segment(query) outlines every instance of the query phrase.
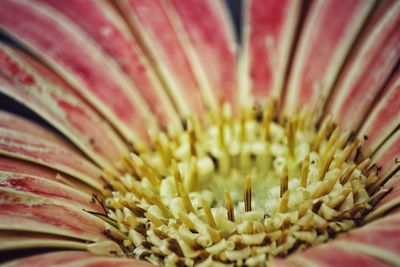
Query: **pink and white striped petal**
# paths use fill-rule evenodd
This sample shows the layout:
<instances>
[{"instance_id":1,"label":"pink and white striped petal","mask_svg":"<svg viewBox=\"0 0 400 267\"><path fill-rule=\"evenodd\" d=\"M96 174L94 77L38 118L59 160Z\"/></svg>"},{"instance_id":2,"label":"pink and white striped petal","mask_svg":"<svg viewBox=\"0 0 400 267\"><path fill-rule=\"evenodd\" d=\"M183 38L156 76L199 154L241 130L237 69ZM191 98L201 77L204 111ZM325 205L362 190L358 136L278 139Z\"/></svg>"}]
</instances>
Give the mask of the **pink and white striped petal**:
<instances>
[{"instance_id":1,"label":"pink and white striped petal","mask_svg":"<svg viewBox=\"0 0 400 267\"><path fill-rule=\"evenodd\" d=\"M287 259L284 259L274 258L270 261L269 265L272 267L299 267L299 265L294 263Z\"/></svg>"},{"instance_id":2,"label":"pink and white striped petal","mask_svg":"<svg viewBox=\"0 0 400 267\"><path fill-rule=\"evenodd\" d=\"M87 184L68 175L44 166L33 163L26 161L14 158L7 157L0 155L0 170L3 171L11 172L30 175L37 176L49 180L63 184L76 189L82 192L92 196L100 197L99 192L91 187Z\"/></svg>"},{"instance_id":3,"label":"pink and white striped petal","mask_svg":"<svg viewBox=\"0 0 400 267\"><path fill-rule=\"evenodd\" d=\"M155 121L142 98L136 90L132 90L134 86L125 75L118 70L118 66L113 59L103 52L94 41L73 22L55 10L37 2L4 0L0 7L0 28L12 38L21 43L42 60L85 97L85 99L98 109L124 136L128 140L132 142L137 141L139 137L145 139L147 135L146 129L157 126ZM47 34L42 34L45 28Z\"/></svg>"},{"instance_id":4,"label":"pink and white striped petal","mask_svg":"<svg viewBox=\"0 0 400 267\"><path fill-rule=\"evenodd\" d=\"M119 162L127 152L125 145L110 126L86 103L77 96L68 85L64 83L53 73L36 62L32 59L10 47L1 44L0 49L0 74L1 92L13 98L34 111L65 135L94 161L104 169L113 169L112 164Z\"/></svg>"},{"instance_id":5,"label":"pink and white striped petal","mask_svg":"<svg viewBox=\"0 0 400 267\"><path fill-rule=\"evenodd\" d=\"M44 178L25 174L0 171L0 187L8 188L13 190L25 192L48 198L56 200L66 205L70 205L74 207L97 212L104 212L104 211L100 204L91 196L61 183L52 181Z\"/></svg>"},{"instance_id":6,"label":"pink and white striped petal","mask_svg":"<svg viewBox=\"0 0 400 267\"><path fill-rule=\"evenodd\" d=\"M344 129L358 130L365 117L384 85L388 80L392 72L400 57L400 2L396 1L382 1L385 6L384 10L378 9L376 17L380 19L372 18L369 25L367 26L344 68L343 73L336 85L329 103L329 107L327 112L332 114L340 126Z\"/></svg>"},{"instance_id":7,"label":"pink and white striped petal","mask_svg":"<svg viewBox=\"0 0 400 267\"><path fill-rule=\"evenodd\" d=\"M223 1L207 0L202 1L190 0L183 1L177 0L169 0L167 5L168 13L173 14L170 18L174 25L183 47L190 62L195 75L200 86L207 97L207 103L215 109L218 105L220 100L224 100L230 103L234 110L237 105L236 70L236 52L237 48L233 26L230 20L228 11Z\"/></svg>"},{"instance_id":8,"label":"pink and white striped petal","mask_svg":"<svg viewBox=\"0 0 400 267\"><path fill-rule=\"evenodd\" d=\"M86 250L88 245L80 241L54 235L37 233L17 231L0 231L0 258L2 253L7 253L8 251L12 251L28 249L49 248Z\"/></svg>"},{"instance_id":9,"label":"pink and white striped petal","mask_svg":"<svg viewBox=\"0 0 400 267\"><path fill-rule=\"evenodd\" d=\"M130 78L137 89L146 101L150 109L157 117L160 124L165 127L169 124L173 123L178 124L179 120L165 90L156 76L139 47L137 43L133 38L128 27L121 17L109 3L103 0L89 0L85 1L75 0L68 1L48 0L41 0L40 2L45 3L63 13L76 23L88 34L111 56L117 61L120 67Z\"/></svg>"},{"instance_id":10,"label":"pink and white striped petal","mask_svg":"<svg viewBox=\"0 0 400 267\"><path fill-rule=\"evenodd\" d=\"M96 166L74 152L47 140L35 136L5 128L0 128L0 154L7 156L25 160L49 167L50 168L66 173L84 182L100 192L103 192L103 182L101 178L103 174Z\"/></svg>"},{"instance_id":11,"label":"pink and white striped petal","mask_svg":"<svg viewBox=\"0 0 400 267\"><path fill-rule=\"evenodd\" d=\"M333 242L335 245L340 246L352 251L359 252L369 255L387 263L389 265L398 265L398 256L400 253L400 230L398 226L400 222L400 218L399 213L395 213L394 215L389 215L362 227L349 231Z\"/></svg>"},{"instance_id":12,"label":"pink and white striped petal","mask_svg":"<svg viewBox=\"0 0 400 267\"><path fill-rule=\"evenodd\" d=\"M388 177L396 171L400 170L400 130L397 130L394 134L390 136L388 140L386 140L384 144L379 148L372 158L373 162L382 169L378 175L384 179Z\"/></svg>"},{"instance_id":13,"label":"pink and white striped petal","mask_svg":"<svg viewBox=\"0 0 400 267\"><path fill-rule=\"evenodd\" d=\"M168 11L161 0L124 0L115 2L126 18L132 30L140 41L145 52L153 66L165 83L172 98L180 114L184 116L192 113L202 115L204 114L204 106L202 93L195 75L189 61L181 44L180 38L174 28L171 18L172 14L168 14Z\"/></svg>"},{"instance_id":14,"label":"pink and white striped petal","mask_svg":"<svg viewBox=\"0 0 400 267\"><path fill-rule=\"evenodd\" d=\"M334 0L316 1L312 3L302 30L298 46L295 53L293 64L290 73L286 95L285 110L286 114L293 114L300 108L307 106L319 112L321 112L346 58L360 30L374 6L374 0L358 0L344 1L339 4Z\"/></svg>"},{"instance_id":15,"label":"pink and white striped petal","mask_svg":"<svg viewBox=\"0 0 400 267\"><path fill-rule=\"evenodd\" d=\"M107 226L105 222L92 215L77 208L72 207L51 199L23 192L8 189L2 187L0 190L0 230L25 231L43 233L75 238L80 240L95 241L102 239L107 239L106 234Z\"/></svg>"},{"instance_id":16,"label":"pink and white striped petal","mask_svg":"<svg viewBox=\"0 0 400 267\"><path fill-rule=\"evenodd\" d=\"M59 252L46 253L40 255L27 257L14 260L3 265L10 267L13 266L13 267L22 266L40 267L61 266L65 266L78 260L88 258L92 258L96 256L87 252L75 251L61 251Z\"/></svg>"},{"instance_id":17,"label":"pink and white striped petal","mask_svg":"<svg viewBox=\"0 0 400 267\"><path fill-rule=\"evenodd\" d=\"M327 245L318 245L307 250L294 255L288 258L291 262L295 263L295 265L299 264L302 266L315 266L322 267L345 266L353 266L376 267L388 267L392 265L358 251L353 251L332 243ZM278 264L272 266L282 266Z\"/></svg>"},{"instance_id":18,"label":"pink and white striped petal","mask_svg":"<svg viewBox=\"0 0 400 267\"><path fill-rule=\"evenodd\" d=\"M243 30L244 40L244 46L241 56L239 70L239 93L241 104L247 105L252 102L261 103L268 97L280 98L284 84L285 75L287 70L291 51L293 45L296 29L299 22L302 1L292 0L275 1L273 0L251 0L245 2L245 21ZM252 94L255 99L248 99Z\"/></svg>"},{"instance_id":19,"label":"pink and white striped petal","mask_svg":"<svg viewBox=\"0 0 400 267\"><path fill-rule=\"evenodd\" d=\"M373 156L372 159L376 164L379 170L378 175L380 178L381 183L385 183L384 185L384 189L389 190L388 194L381 199L370 213L366 216L365 220L369 221L378 217L390 210L400 205L400 172L399 174L400 166L400 132L398 129L377 151Z\"/></svg>"},{"instance_id":20,"label":"pink and white striped petal","mask_svg":"<svg viewBox=\"0 0 400 267\"><path fill-rule=\"evenodd\" d=\"M48 140L51 142L56 143L60 145L65 147L65 148L73 150L75 148L63 138L62 138L49 128L45 128L29 120L14 114L1 110L0 111L0 128L6 128L17 131L40 137ZM1 83L0 91L4 90L5 85Z\"/></svg>"},{"instance_id":21,"label":"pink and white striped petal","mask_svg":"<svg viewBox=\"0 0 400 267\"><path fill-rule=\"evenodd\" d=\"M379 200L379 202L374 206L373 211L366 216L365 221L369 221L381 216L389 211L391 211L400 205L400 173L396 173L383 187L385 190L388 190L387 194L385 194L383 198Z\"/></svg>"},{"instance_id":22,"label":"pink and white striped petal","mask_svg":"<svg viewBox=\"0 0 400 267\"><path fill-rule=\"evenodd\" d=\"M365 137L365 141L363 145L363 153L366 157L372 155L385 140L400 124L400 83L400 67L393 76L384 90L381 97L368 115L365 122L363 124L361 129L358 134L360 138Z\"/></svg>"},{"instance_id":23,"label":"pink and white striped petal","mask_svg":"<svg viewBox=\"0 0 400 267\"><path fill-rule=\"evenodd\" d=\"M4 267L20 267L25 266L36 267L67 266L84 267L95 266L104 267L108 266L121 267L149 267L154 265L145 262L132 259L121 259L108 257L97 257L94 255L86 252L66 251L62 251L58 252L55 252L19 259L5 264Z\"/></svg>"}]
</instances>

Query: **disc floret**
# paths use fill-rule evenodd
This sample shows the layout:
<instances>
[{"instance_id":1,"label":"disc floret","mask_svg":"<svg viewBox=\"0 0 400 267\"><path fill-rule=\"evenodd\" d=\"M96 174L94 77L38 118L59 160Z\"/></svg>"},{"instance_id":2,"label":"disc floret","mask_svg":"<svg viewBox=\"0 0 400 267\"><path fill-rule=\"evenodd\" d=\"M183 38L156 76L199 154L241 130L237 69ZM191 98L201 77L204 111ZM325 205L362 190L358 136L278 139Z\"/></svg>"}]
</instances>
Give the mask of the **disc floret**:
<instances>
[{"instance_id":1,"label":"disc floret","mask_svg":"<svg viewBox=\"0 0 400 267\"><path fill-rule=\"evenodd\" d=\"M327 117L318 128L313 122L315 118L306 110L279 122L273 105L267 105L262 111L255 109L242 109L235 119L228 104L224 104L218 112L210 113L207 119L190 116L183 122L183 129L171 128L166 132L151 132L152 148L144 147L133 152L125 162L124 175L115 180L123 189L115 190L106 201L109 217L116 222L120 231L128 236L123 245L128 256L145 259L155 264L198 266L208 266L212 263L257 266L276 256L285 256L298 249L324 242L341 232L348 230L358 223L369 209L371 196L378 190L374 185L378 179L375 170L369 166L370 160L356 161L357 148L361 145L357 139L351 141L349 132L343 132Z\"/></svg>"}]
</instances>

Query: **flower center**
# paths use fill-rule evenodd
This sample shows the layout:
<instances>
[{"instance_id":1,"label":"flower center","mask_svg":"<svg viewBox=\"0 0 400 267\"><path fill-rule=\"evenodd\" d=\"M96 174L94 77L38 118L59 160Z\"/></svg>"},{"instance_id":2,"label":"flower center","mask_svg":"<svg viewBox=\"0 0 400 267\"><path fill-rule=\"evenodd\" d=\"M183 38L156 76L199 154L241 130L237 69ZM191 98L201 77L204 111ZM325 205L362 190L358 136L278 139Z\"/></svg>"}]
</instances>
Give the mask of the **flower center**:
<instances>
[{"instance_id":1,"label":"flower center","mask_svg":"<svg viewBox=\"0 0 400 267\"><path fill-rule=\"evenodd\" d=\"M127 237L123 244L127 256L145 259L155 264L192 266L198 263L208 267L218 262L227 264L257 266L276 256L285 256L298 249L326 241L337 233L347 230L355 225L370 208L371 197L378 189L374 185L378 179L375 169L369 167L370 159L356 160L359 141L350 139L350 132L342 132L328 117L316 128L312 113L305 110L279 123L274 105L267 105L264 110L242 109L235 120L228 104L224 104L218 113L211 113L201 124L198 118L191 116L184 121L183 129L169 128L168 133L160 132L151 133L152 148L138 147L123 164L126 173L114 181L114 191L105 201L109 217Z\"/></svg>"}]
</instances>

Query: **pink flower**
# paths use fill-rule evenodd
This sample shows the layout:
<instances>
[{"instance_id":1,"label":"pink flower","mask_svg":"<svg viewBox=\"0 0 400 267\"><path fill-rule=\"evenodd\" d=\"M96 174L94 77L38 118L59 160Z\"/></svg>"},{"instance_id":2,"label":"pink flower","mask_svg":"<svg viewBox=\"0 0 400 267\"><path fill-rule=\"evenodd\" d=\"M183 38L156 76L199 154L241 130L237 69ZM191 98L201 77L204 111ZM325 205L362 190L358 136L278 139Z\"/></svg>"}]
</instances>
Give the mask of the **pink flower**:
<instances>
[{"instance_id":1,"label":"pink flower","mask_svg":"<svg viewBox=\"0 0 400 267\"><path fill-rule=\"evenodd\" d=\"M399 265L400 243L399 221L400 105L400 2L363 0L336 1L256 0L244 1L242 40L238 45L227 9L222 1L206 0L85 0L2 0L0 7L0 28L3 35L0 45L0 90L2 107L0 111L0 253L4 266L206 266L378 266Z\"/></svg>"}]
</instances>

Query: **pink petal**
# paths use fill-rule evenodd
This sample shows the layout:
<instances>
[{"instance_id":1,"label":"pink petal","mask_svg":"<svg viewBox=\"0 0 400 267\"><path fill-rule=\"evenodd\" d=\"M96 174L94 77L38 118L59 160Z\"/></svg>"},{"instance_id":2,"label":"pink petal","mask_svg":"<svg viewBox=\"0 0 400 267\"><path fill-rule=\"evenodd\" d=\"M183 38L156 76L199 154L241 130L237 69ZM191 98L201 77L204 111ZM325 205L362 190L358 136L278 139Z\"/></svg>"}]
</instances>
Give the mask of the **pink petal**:
<instances>
[{"instance_id":1,"label":"pink petal","mask_svg":"<svg viewBox=\"0 0 400 267\"><path fill-rule=\"evenodd\" d=\"M0 230L7 230L29 231L59 235L63 236L76 238L81 240L96 241L99 239L105 239L105 223L101 220L79 209L67 206L53 200L21 192L9 190L5 188L0 188Z\"/></svg>"},{"instance_id":2,"label":"pink petal","mask_svg":"<svg viewBox=\"0 0 400 267\"><path fill-rule=\"evenodd\" d=\"M394 265L398 264L398 256L400 252L400 230L398 226L400 222L400 218L398 213L382 218L372 223L350 231L344 234L338 239L333 242L335 245L344 247L350 250L366 254L383 261L390 265Z\"/></svg>"},{"instance_id":3,"label":"pink petal","mask_svg":"<svg viewBox=\"0 0 400 267\"><path fill-rule=\"evenodd\" d=\"M296 50L293 64L290 73L286 95L285 110L287 114L293 114L297 109L307 105L313 108L315 107L319 109L324 105L332 87L356 37L372 8L375 1L354 0L350 1L344 1L339 4L334 0L327 1L316 1L312 3L309 11L307 14L305 24L301 32L300 39Z\"/></svg>"},{"instance_id":4,"label":"pink petal","mask_svg":"<svg viewBox=\"0 0 400 267\"><path fill-rule=\"evenodd\" d=\"M28 266L32 267L55 266L64 266L89 267L89 266L96 267L94 266L102 267L111 266L120 267L125 266L140 267L153 266L145 262L132 259L123 259L113 258L97 257L89 253L85 252L61 251L63 252L56 252L39 255L13 261L5 265L5 267L11 267Z\"/></svg>"},{"instance_id":5,"label":"pink petal","mask_svg":"<svg viewBox=\"0 0 400 267\"><path fill-rule=\"evenodd\" d=\"M28 249L49 248L81 249L86 249L88 244L82 243L82 242L67 238L54 235L45 234L28 232L12 231L2 231L0 237L0 253L7 253L7 251L11 251Z\"/></svg>"},{"instance_id":6,"label":"pink petal","mask_svg":"<svg viewBox=\"0 0 400 267\"><path fill-rule=\"evenodd\" d=\"M214 102L223 99L229 102L235 108L237 102L236 87L236 41L234 36L233 27L229 19L229 15L224 4L220 1L207 0L203 1L187 0L188 1L172 0L168 0L171 4L171 14L174 14L171 19L176 25L175 29L178 29L178 34L181 38L186 53L199 83L210 95L209 100Z\"/></svg>"},{"instance_id":7,"label":"pink petal","mask_svg":"<svg viewBox=\"0 0 400 267\"><path fill-rule=\"evenodd\" d=\"M392 132L394 132L400 123L400 116L399 118L400 110L400 69L398 69L385 88L381 97L370 113L368 115L359 133L360 138L366 139L363 145L363 153L365 156L369 156L378 149L378 148Z\"/></svg>"},{"instance_id":8,"label":"pink petal","mask_svg":"<svg viewBox=\"0 0 400 267\"><path fill-rule=\"evenodd\" d=\"M399 169L400 165L400 130L391 135L385 142L377 151L372 158L377 165L383 169L379 174L379 176L385 178L392 174Z\"/></svg>"},{"instance_id":9,"label":"pink petal","mask_svg":"<svg viewBox=\"0 0 400 267\"><path fill-rule=\"evenodd\" d=\"M341 266L353 266L376 267L385 267L390 265L373 257L364 254L356 251L352 251L332 244L326 245L321 245L313 247L303 252L296 254L292 257L288 258L294 262L302 262L315 265L316 266L326 267Z\"/></svg>"},{"instance_id":10,"label":"pink petal","mask_svg":"<svg viewBox=\"0 0 400 267\"><path fill-rule=\"evenodd\" d=\"M283 88L285 76L289 61L290 53L292 48L296 30L296 26L299 22L299 18L301 10L301 1L291 0L276 1L272 0L253 0L249 1L245 1L245 24L243 29L244 33L244 47L241 60L240 75L241 80L239 88L240 96L242 104L247 104L245 99L254 94L255 101L259 103L265 100L266 96L280 97Z\"/></svg>"},{"instance_id":11,"label":"pink petal","mask_svg":"<svg viewBox=\"0 0 400 267\"><path fill-rule=\"evenodd\" d=\"M135 91L131 90L132 84L118 69L113 61L97 47L95 43L71 21L59 14L54 10L38 3L33 3L29 1L17 1L5 0L0 7L0 27L12 37L23 43L40 58L53 68L56 72L84 96L86 100L96 107L102 114L112 122L115 126L128 140L133 141L139 136L145 139L146 135L146 128L155 126L154 118L150 114L145 103ZM47 34L42 34L45 28Z\"/></svg>"},{"instance_id":12,"label":"pink petal","mask_svg":"<svg viewBox=\"0 0 400 267\"><path fill-rule=\"evenodd\" d=\"M83 209L90 210L88 211L104 212L101 206L91 196L65 185L58 182L56 182L43 178L25 174L16 173L0 171L0 187L8 188L13 190L25 192L52 199Z\"/></svg>"},{"instance_id":13,"label":"pink petal","mask_svg":"<svg viewBox=\"0 0 400 267\"><path fill-rule=\"evenodd\" d=\"M71 175L90 185L99 191L103 191L103 182L101 179L102 172L98 168L88 161L72 151L66 149L56 144L44 139L24 133L3 128L0 128L0 154L9 156L37 163Z\"/></svg>"},{"instance_id":14,"label":"pink petal","mask_svg":"<svg viewBox=\"0 0 400 267\"><path fill-rule=\"evenodd\" d=\"M200 88L178 36L170 19L172 15L168 13L162 0L129 0L125 1L116 1L117 4L129 23L133 31L144 45L146 55L151 58L151 62L167 85L169 92L177 107L180 114L185 115L192 113L200 115L204 114L204 105Z\"/></svg>"},{"instance_id":15,"label":"pink petal","mask_svg":"<svg viewBox=\"0 0 400 267\"><path fill-rule=\"evenodd\" d=\"M107 123L73 92L71 88L61 81L50 70L46 69L34 60L7 46L0 46L0 80L2 84L0 91L13 98L32 109L63 133L83 151L103 168L112 169L111 163L117 163L123 156L126 151L123 143L112 129ZM28 84L21 79L27 79L28 76L31 80Z\"/></svg>"},{"instance_id":16,"label":"pink petal","mask_svg":"<svg viewBox=\"0 0 400 267\"><path fill-rule=\"evenodd\" d=\"M87 194L99 196L97 191L88 185L64 173L60 174L58 171L48 168L47 167L26 161L13 158L5 157L0 155L0 170L5 171L37 176L53 181L67 185Z\"/></svg>"},{"instance_id":17,"label":"pink petal","mask_svg":"<svg viewBox=\"0 0 400 267\"><path fill-rule=\"evenodd\" d=\"M343 129L348 129L357 130L365 117L374 101L392 72L400 56L400 29L398 26L400 23L400 2L394 1L389 5L386 4L384 11L378 10L378 15L379 19L372 19L363 34L350 57L336 86L329 104L328 112L333 114L336 120ZM388 2L382 1L383 5Z\"/></svg>"},{"instance_id":18,"label":"pink petal","mask_svg":"<svg viewBox=\"0 0 400 267\"><path fill-rule=\"evenodd\" d=\"M169 123L179 123L178 118L170 101L164 89L140 49L137 43L132 37L128 27L119 15L110 4L105 1L96 1L92 0L86 1L72 0L74 1L41 0L45 3L57 9L76 23L88 34L111 56L118 62L121 68L131 79L137 89L144 98L153 113L157 115L158 120L164 127Z\"/></svg>"},{"instance_id":19,"label":"pink petal","mask_svg":"<svg viewBox=\"0 0 400 267\"><path fill-rule=\"evenodd\" d=\"M36 136L46 139L54 143L56 143L69 149L73 149L73 147L64 139L51 130L47 128L42 127L37 124L17 115L0 110L0 128L6 128L18 131L23 132ZM0 90L4 89L6 85L3 83Z\"/></svg>"}]
</instances>

